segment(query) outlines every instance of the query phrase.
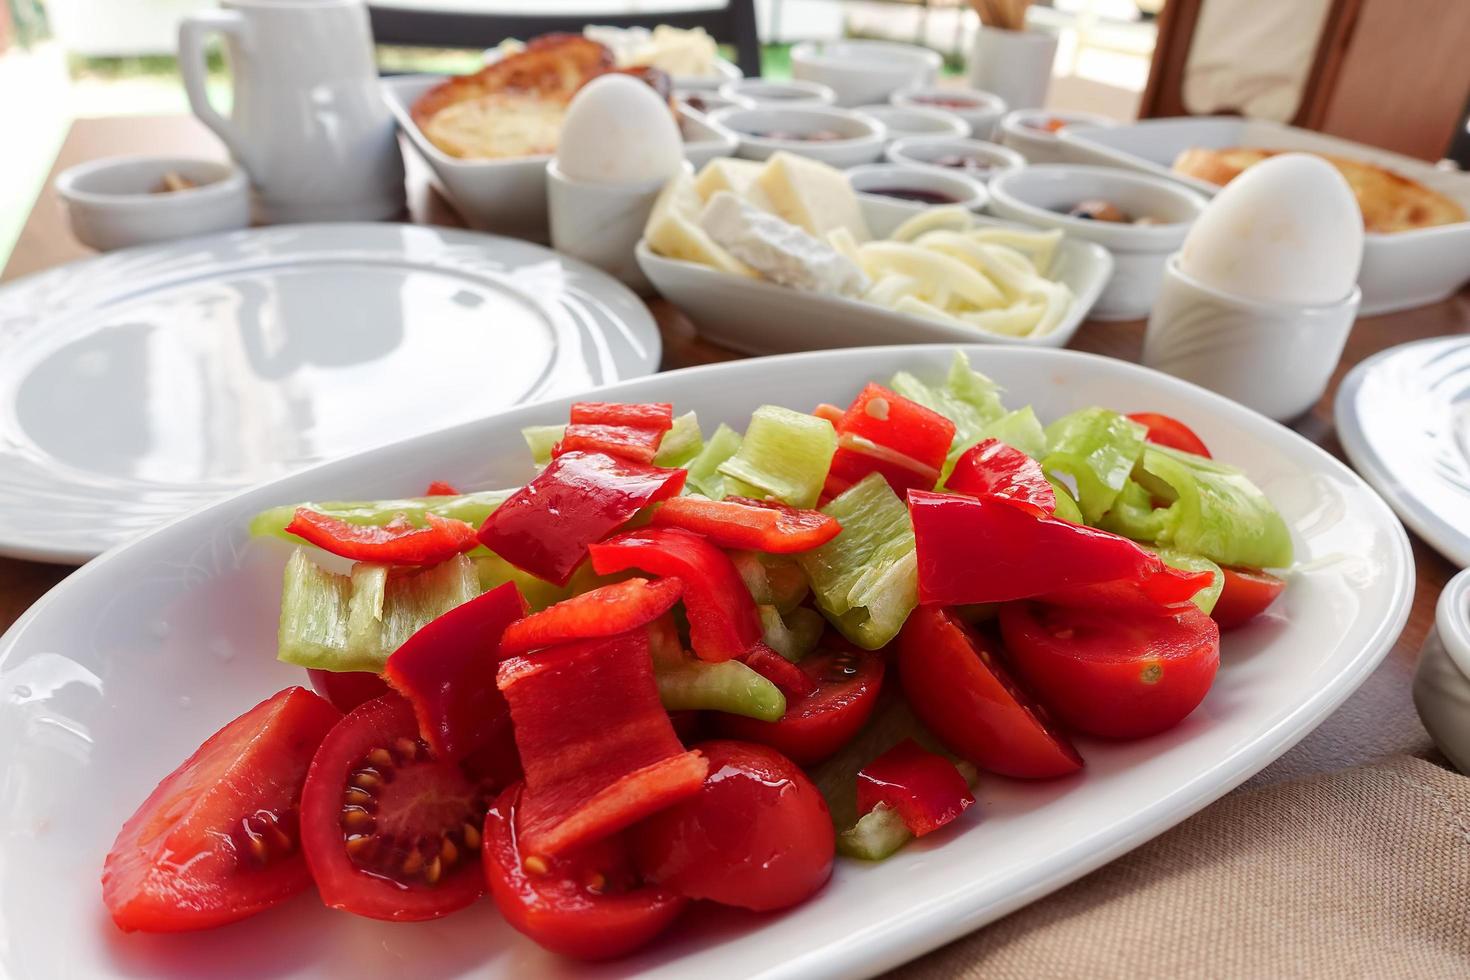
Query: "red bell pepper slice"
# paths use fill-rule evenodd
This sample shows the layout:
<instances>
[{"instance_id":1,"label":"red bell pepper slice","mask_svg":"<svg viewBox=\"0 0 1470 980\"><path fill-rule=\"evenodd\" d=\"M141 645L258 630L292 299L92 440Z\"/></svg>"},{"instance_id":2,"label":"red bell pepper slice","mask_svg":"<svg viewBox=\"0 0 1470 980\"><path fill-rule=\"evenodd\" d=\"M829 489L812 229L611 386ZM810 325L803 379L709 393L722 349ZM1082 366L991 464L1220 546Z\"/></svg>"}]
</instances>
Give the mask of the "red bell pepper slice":
<instances>
[{"instance_id":1,"label":"red bell pepper slice","mask_svg":"<svg viewBox=\"0 0 1470 980\"><path fill-rule=\"evenodd\" d=\"M1147 427L1146 441L1187 452L1207 458L1212 458L1207 446L1187 425L1172 417L1158 413L1140 412L1128 414L1128 418Z\"/></svg>"},{"instance_id":2,"label":"red bell pepper slice","mask_svg":"<svg viewBox=\"0 0 1470 980\"><path fill-rule=\"evenodd\" d=\"M602 452L645 463L652 462L664 435L673 425L672 405L667 403L628 404L597 402L577 402L571 406L570 421L561 440L553 451L553 456L572 451Z\"/></svg>"},{"instance_id":3,"label":"red bell pepper slice","mask_svg":"<svg viewBox=\"0 0 1470 980\"><path fill-rule=\"evenodd\" d=\"M723 661L742 656L763 634L755 603L733 563L725 553L702 536L684 529L651 527L626 532L590 547L593 569L603 575L634 568L659 576L676 576L685 582L683 600L690 627L691 645L696 655L705 661Z\"/></svg>"},{"instance_id":4,"label":"red bell pepper slice","mask_svg":"<svg viewBox=\"0 0 1470 980\"><path fill-rule=\"evenodd\" d=\"M758 641L741 658L746 665L777 686L785 694L794 699L800 699L815 693L818 687L815 681L795 663L789 661L762 642Z\"/></svg>"},{"instance_id":5,"label":"red bell pepper slice","mask_svg":"<svg viewBox=\"0 0 1470 980\"><path fill-rule=\"evenodd\" d=\"M587 554L588 545L607 536L635 515L643 507L676 495L682 490L686 476L685 470L658 468L601 454L570 452L553 459L535 479L501 504L479 529L478 540L508 562L531 574L563 586Z\"/></svg>"},{"instance_id":6,"label":"red bell pepper slice","mask_svg":"<svg viewBox=\"0 0 1470 980\"><path fill-rule=\"evenodd\" d=\"M411 703L423 738L440 758L460 760L505 734L510 724L507 706L494 681L499 660L498 645L507 626L526 614L527 606L514 583L507 583L453 609L418 630L388 658L383 678Z\"/></svg>"},{"instance_id":7,"label":"red bell pepper slice","mask_svg":"<svg viewBox=\"0 0 1470 980\"><path fill-rule=\"evenodd\" d=\"M943 465L956 432L955 424L942 415L875 383L869 383L847 409L839 426L839 431L863 438L904 455L927 467L937 470Z\"/></svg>"},{"instance_id":8,"label":"red bell pepper slice","mask_svg":"<svg viewBox=\"0 0 1470 980\"><path fill-rule=\"evenodd\" d=\"M459 495L463 492L447 482L435 480L430 483L424 495L427 496L455 496Z\"/></svg>"},{"instance_id":9,"label":"red bell pepper slice","mask_svg":"<svg viewBox=\"0 0 1470 980\"><path fill-rule=\"evenodd\" d=\"M529 656L511 657L501 662L496 683L509 704L526 783L518 824L522 853L550 858L580 844L603 838L662 808L699 791L709 767L701 753L684 750L660 701L652 669L647 630L639 629L616 636L565 644Z\"/></svg>"},{"instance_id":10,"label":"red bell pepper slice","mask_svg":"<svg viewBox=\"0 0 1470 980\"><path fill-rule=\"evenodd\" d=\"M1009 501L996 498L980 499L910 490L908 500L915 533L920 603L946 605L998 602L1035 597L1121 580L1138 584L1145 595L1157 591L1159 601L1192 588L1191 595L1209 581L1209 575L1197 576L1167 568L1157 556L1119 535L1047 517L1037 517Z\"/></svg>"},{"instance_id":11,"label":"red bell pepper slice","mask_svg":"<svg viewBox=\"0 0 1470 980\"><path fill-rule=\"evenodd\" d=\"M358 525L302 507L297 509L286 530L322 549L351 560L402 565L425 565L438 564L474 547L476 543L475 529L467 523L426 512L427 527L417 527L400 515L383 526Z\"/></svg>"},{"instance_id":12,"label":"red bell pepper slice","mask_svg":"<svg viewBox=\"0 0 1470 980\"><path fill-rule=\"evenodd\" d=\"M992 496L1008 499L1016 506L1038 517L1052 515L1056 507L1055 490L1046 478L1039 463L1024 453L994 438L984 440L964 452L958 459L945 487L951 491L978 497Z\"/></svg>"},{"instance_id":13,"label":"red bell pepper slice","mask_svg":"<svg viewBox=\"0 0 1470 980\"><path fill-rule=\"evenodd\" d=\"M951 822L975 801L963 776L949 759L920 747L912 738L907 738L864 767L858 774L857 801L859 814L865 814L881 803L895 809L914 836L921 837Z\"/></svg>"},{"instance_id":14,"label":"red bell pepper slice","mask_svg":"<svg viewBox=\"0 0 1470 980\"><path fill-rule=\"evenodd\" d=\"M597 588L565 600L509 625L500 641L501 657L525 653L532 650L577 640L615 635L648 625L670 610L684 592L683 582L675 577L651 581L640 577Z\"/></svg>"},{"instance_id":15,"label":"red bell pepper slice","mask_svg":"<svg viewBox=\"0 0 1470 980\"><path fill-rule=\"evenodd\" d=\"M703 535L720 547L753 550L774 554L789 554L807 551L825 544L840 533L842 527L835 519L818 511L797 509L777 501L732 497L716 500L684 496L668 500L652 515L653 526L680 527Z\"/></svg>"}]
</instances>

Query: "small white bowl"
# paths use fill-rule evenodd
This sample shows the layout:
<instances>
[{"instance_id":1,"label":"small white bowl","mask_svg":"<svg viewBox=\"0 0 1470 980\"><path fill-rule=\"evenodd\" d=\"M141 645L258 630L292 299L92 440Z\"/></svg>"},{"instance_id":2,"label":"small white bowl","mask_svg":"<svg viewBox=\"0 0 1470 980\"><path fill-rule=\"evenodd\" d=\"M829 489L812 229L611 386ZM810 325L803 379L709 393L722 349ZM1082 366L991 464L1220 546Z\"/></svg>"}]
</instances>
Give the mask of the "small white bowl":
<instances>
[{"instance_id":1,"label":"small white bowl","mask_svg":"<svg viewBox=\"0 0 1470 980\"><path fill-rule=\"evenodd\" d=\"M889 163L859 166L847 171L851 186L860 196L900 202L914 205L916 210L956 203L973 211L982 211L990 197L984 183L954 171L912 168ZM927 201L889 193L879 193L885 190L906 191L937 195L944 200Z\"/></svg>"},{"instance_id":2,"label":"small white bowl","mask_svg":"<svg viewBox=\"0 0 1470 980\"><path fill-rule=\"evenodd\" d=\"M999 120L1009 110L1006 102L998 95L978 89L941 86L926 86L902 89L893 93L889 101L894 105L942 111L963 121L969 130L968 135L979 140L991 139Z\"/></svg>"},{"instance_id":3,"label":"small white bowl","mask_svg":"<svg viewBox=\"0 0 1470 980\"><path fill-rule=\"evenodd\" d=\"M1005 173L1026 167L1025 157L1009 148L981 140L919 137L898 139L889 144L885 152L886 157L891 163L923 169L937 169L944 172L960 174L987 183ZM956 158L977 161L973 166L954 166L939 161Z\"/></svg>"},{"instance_id":4,"label":"small white bowl","mask_svg":"<svg viewBox=\"0 0 1470 980\"><path fill-rule=\"evenodd\" d=\"M1095 113L1067 110L1019 109L1006 114L999 122L1000 142L1020 153L1032 164L1066 162L1072 162L1072 157L1067 144L1060 140L1055 130L1046 130L1045 125L1049 122L1059 120L1066 124L1083 124L1107 127L1117 126L1117 121Z\"/></svg>"},{"instance_id":5,"label":"small white bowl","mask_svg":"<svg viewBox=\"0 0 1470 980\"><path fill-rule=\"evenodd\" d=\"M1437 602L1435 623L1422 648L1413 684L1413 699L1423 724L1449 761L1463 773L1470 774L1470 568L1454 576L1446 585Z\"/></svg>"},{"instance_id":6,"label":"small white bowl","mask_svg":"<svg viewBox=\"0 0 1470 980\"><path fill-rule=\"evenodd\" d=\"M903 88L927 86L936 83L943 59L937 52L922 46L883 41L855 40L840 40L821 42L801 42L791 49L791 70L794 78L816 82L829 86L835 91L838 106L850 107L887 101L893 92Z\"/></svg>"},{"instance_id":7,"label":"small white bowl","mask_svg":"<svg viewBox=\"0 0 1470 980\"><path fill-rule=\"evenodd\" d=\"M1359 286L1338 303L1314 306L1259 302L1219 291L1181 272L1176 252L1166 262L1164 279L1146 329L1142 363L1217 392L1277 421L1289 421L1309 409L1324 394L1356 318L1363 295Z\"/></svg>"},{"instance_id":8,"label":"small white bowl","mask_svg":"<svg viewBox=\"0 0 1470 980\"><path fill-rule=\"evenodd\" d=\"M1166 259L1181 247L1190 226L1208 203L1202 195L1165 179L1105 167L1045 164L1008 172L990 181L991 212L1001 217L1046 228L1058 228L1069 236L1094 241L1112 251L1116 262L1114 276L1091 314L1099 320L1126 320L1146 317L1153 306L1163 279ZM1144 225L1093 220L1069 215L1067 211L1087 200L1106 200L1133 218L1151 218L1158 223Z\"/></svg>"},{"instance_id":9,"label":"small white bowl","mask_svg":"<svg viewBox=\"0 0 1470 980\"><path fill-rule=\"evenodd\" d=\"M699 89L675 89L673 95L675 102L686 112L697 114L702 118L719 110L741 105L723 97L714 89L703 90Z\"/></svg>"},{"instance_id":10,"label":"small white bowl","mask_svg":"<svg viewBox=\"0 0 1470 980\"><path fill-rule=\"evenodd\" d=\"M250 220L249 184L243 171L231 163L193 158L140 156L104 158L68 168L56 178L56 188L64 203L73 233L82 243L101 251L248 227ZM178 174L198 186L171 192L155 192L168 172Z\"/></svg>"},{"instance_id":11,"label":"small white bowl","mask_svg":"<svg viewBox=\"0 0 1470 980\"><path fill-rule=\"evenodd\" d=\"M772 107L829 106L835 104L836 94L830 87L814 82L795 80L785 82L771 81L757 78L732 81L720 86L717 93L729 103L747 108Z\"/></svg>"},{"instance_id":12,"label":"small white bowl","mask_svg":"<svg viewBox=\"0 0 1470 980\"><path fill-rule=\"evenodd\" d=\"M880 122L862 114L837 108L812 106L795 108L732 108L719 111L710 117L712 123L734 134L738 140L736 155L746 159L763 160L782 150L844 168L875 161L881 156L887 132ZM799 134L834 132L841 138L823 140L803 139Z\"/></svg>"},{"instance_id":13,"label":"small white bowl","mask_svg":"<svg viewBox=\"0 0 1470 980\"><path fill-rule=\"evenodd\" d=\"M887 130L889 139L912 138L945 139L962 138L968 135L969 131L965 123L957 117L937 110L888 104L875 104L857 107L856 111L880 120Z\"/></svg>"}]
</instances>

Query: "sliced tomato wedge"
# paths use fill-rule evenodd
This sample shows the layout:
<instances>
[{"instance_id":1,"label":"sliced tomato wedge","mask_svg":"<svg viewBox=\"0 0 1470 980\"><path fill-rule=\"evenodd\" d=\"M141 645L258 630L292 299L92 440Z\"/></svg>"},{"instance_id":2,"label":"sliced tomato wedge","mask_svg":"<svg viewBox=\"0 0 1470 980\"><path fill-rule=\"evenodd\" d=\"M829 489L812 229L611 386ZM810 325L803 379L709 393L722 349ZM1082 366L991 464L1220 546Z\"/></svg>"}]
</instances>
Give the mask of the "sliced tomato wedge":
<instances>
[{"instance_id":1,"label":"sliced tomato wedge","mask_svg":"<svg viewBox=\"0 0 1470 980\"><path fill-rule=\"evenodd\" d=\"M1156 734L1176 725L1198 706L1209 690L1219 665L1219 632L1215 623L1192 604L1168 615L1123 615L1115 610L1066 609L1035 603L1012 603L1002 607L999 617L1002 635L1014 668L1062 722L1081 732L1106 738L1131 739Z\"/></svg>"},{"instance_id":2,"label":"sliced tomato wedge","mask_svg":"<svg viewBox=\"0 0 1470 980\"><path fill-rule=\"evenodd\" d=\"M1038 779L1060 777L1079 770L1084 762L1064 735L1053 726L1042 707L1015 683L981 636L964 625L949 609L922 605L911 614L898 638L898 668L906 696L918 717L950 750L988 771L1017 778Z\"/></svg>"},{"instance_id":3,"label":"sliced tomato wedge","mask_svg":"<svg viewBox=\"0 0 1470 980\"><path fill-rule=\"evenodd\" d=\"M816 686L815 692L801 699L789 698L786 713L779 721L771 722L722 713L715 714L716 726L724 737L770 745L801 765L811 766L831 756L854 736L872 714L883 682L884 666L882 657L855 647L829 635L818 650L804 658L798 666Z\"/></svg>"},{"instance_id":4,"label":"sliced tomato wedge","mask_svg":"<svg viewBox=\"0 0 1470 980\"><path fill-rule=\"evenodd\" d=\"M121 830L105 862L102 878L103 898L116 924L125 931L174 932L208 928L240 920L270 907L310 887L311 879L299 845L298 822L302 788L314 751L341 716L327 701L298 686L283 691L226 725L158 785Z\"/></svg>"},{"instance_id":5,"label":"sliced tomato wedge","mask_svg":"<svg viewBox=\"0 0 1470 980\"><path fill-rule=\"evenodd\" d=\"M1211 459L1211 455L1205 444L1188 426L1170 416L1149 412L1129 413L1128 418L1145 426L1148 430L1145 439L1153 443Z\"/></svg>"},{"instance_id":6,"label":"sliced tomato wedge","mask_svg":"<svg viewBox=\"0 0 1470 980\"><path fill-rule=\"evenodd\" d=\"M1230 630L1244 625L1266 610L1285 588L1285 580L1269 573L1257 570L1222 567L1224 578L1222 591L1210 615L1222 630Z\"/></svg>"},{"instance_id":7,"label":"sliced tomato wedge","mask_svg":"<svg viewBox=\"0 0 1470 980\"><path fill-rule=\"evenodd\" d=\"M485 882L476 861L481 843L481 830L492 787L475 783L459 764L434 758L419 734L417 718L408 700L395 693L365 703L343 718L327 735L313 759L302 796L301 837L307 860L324 903L330 908L387 921L418 921L441 917L471 904L484 892Z\"/></svg>"},{"instance_id":8,"label":"sliced tomato wedge","mask_svg":"<svg viewBox=\"0 0 1470 980\"><path fill-rule=\"evenodd\" d=\"M645 884L632 863L623 835L602 838L552 859L524 855L519 847L516 818L522 787L518 784L506 790L488 811L483 831L483 865L490 892L507 923L548 950L569 956L591 960L612 958L632 952L662 933L682 911L688 901L665 889Z\"/></svg>"}]
</instances>

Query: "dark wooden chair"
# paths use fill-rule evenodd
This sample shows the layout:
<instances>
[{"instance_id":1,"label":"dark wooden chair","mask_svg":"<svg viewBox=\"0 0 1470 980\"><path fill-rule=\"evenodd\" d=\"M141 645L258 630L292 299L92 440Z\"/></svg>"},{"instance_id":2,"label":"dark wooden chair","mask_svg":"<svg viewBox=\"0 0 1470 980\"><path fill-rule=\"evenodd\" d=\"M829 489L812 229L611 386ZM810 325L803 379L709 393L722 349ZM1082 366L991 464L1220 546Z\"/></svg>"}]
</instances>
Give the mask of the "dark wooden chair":
<instances>
[{"instance_id":1,"label":"dark wooden chair","mask_svg":"<svg viewBox=\"0 0 1470 980\"><path fill-rule=\"evenodd\" d=\"M493 11L478 13L461 8L438 10L416 6L399 6L389 2L369 2L369 11L375 39L380 44L428 47L488 48L508 38L524 39L552 32L578 33L590 22L621 27L652 27L663 24L684 29L703 28L718 42L734 47L737 64L746 76L759 77L761 68L754 0L728 0L721 6L661 13L587 14L560 14L547 12L545 0L527 0L525 13Z\"/></svg>"},{"instance_id":2,"label":"dark wooden chair","mask_svg":"<svg viewBox=\"0 0 1470 980\"><path fill-rule=\"evenodd\" d=\"M1293 124L1434 161L1449 152L1470 153L1465 131L1466 95L1470 93L1470 57L1466 51L1466 38L1470 36L1470 2L1459 0L1331 0ZM1190 49L1202 6L1212 0L1169 0L1159 18L1159 33L1148 84L1140 107L1140 117L1187 115L1181 94Z\"/></svg>"}]
</instances>

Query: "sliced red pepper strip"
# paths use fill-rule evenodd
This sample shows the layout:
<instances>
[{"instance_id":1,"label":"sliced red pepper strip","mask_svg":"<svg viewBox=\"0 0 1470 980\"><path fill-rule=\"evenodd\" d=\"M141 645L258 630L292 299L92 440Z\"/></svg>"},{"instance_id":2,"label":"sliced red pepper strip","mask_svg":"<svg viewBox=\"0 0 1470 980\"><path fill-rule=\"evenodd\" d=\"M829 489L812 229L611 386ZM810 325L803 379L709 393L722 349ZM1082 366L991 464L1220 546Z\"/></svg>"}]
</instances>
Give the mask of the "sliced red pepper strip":
<instances>
[{"instance_id":1,"label":"sliced red pepper strip","mask_svg":"<svg viewBox=\"0 0 1470 980\"><path fill-rule=\"evenodd\" d=\"M775 500L756 500L740 497L727 497L720 501L684 496L668 500L652 515L653 526L679 527L702 534L720 547L754 550L775 554L790 554L810 550L828 542L842 530L836 520L816 510L797 509Z\"/></svg>"},{"instance_id":2,"label":"sliced red pepper strip","mask_svg":"<svg viewBox=\"0 0 1470 980\"><path fill-rule=\"evenodd\" d=\"M514 583L507 583L453 609L422 627L388 658L383 678L411 703L423 737L438 757L457 761L504 735L511 724L508 709L496 686L496 672L499 661L498 645L507 626L526 614L527 606Z\"/></svg>"},{"instance_id":3,"label":"sliced red pepper strip","mask_svg":"<svg viewBox=\"0 0 1470 980\"><path fill-rule=\"evenodd\" d=\"M634 403L578 402L571 406L569 420L572 425L585 424L620 426L629 426L665 432L673 427L673 406L669 403Z\"/></svg>"},{"instance_id":4,"label":"sliced red pepper strip","mask_svg":"<svg viewBox=\"0 0 1470 980\"><path fill-rule=\"evenodd\" d=\"M1053 514L1056 507L1055 490L1047 479L1038 462L1019 450L993 438L984 440L964 452L958 459L945 485L951 491L979 497L992 496L1010 500L1017 506L1039 517Z\"/></svg>"},{"instance_id":5,"label":"sliced red pepper strip","mask_svg":"<svg viewBox=\"0 0 1470 980\"><path fill-rule=\"evenodd\" d=\"M500 641L500 656L509 656L576 640L610 636L645 626L669 611L684 592L683 582L675 577L651 581L640 577L597 588L565 600L515 622L505 632Z\"/></svg>"},{"instance_id":6,"label":"sliced red pepper strip","mask_svg":"<svg viewBox=\"0 0 1470 980\"><path fill-rule=\"evenodd\" d=\"M777 686L785 694L794 699L800 699L815 693L818 688L816 682L796 664L787 660L759 640L741 658L746 665Z\"/></svg>"},{"instance_id":7,"label":"sliced red pepper strip","mask_svg":"<svg viewBox=\"0 0 1470 980\"><path fill-rule=\"evenodd\" d=\"M322 549L350 560L403 565L423 565L438 564L474 547L476 543L475 528L464 522L426 513L427 527L417 527L401 516L382 526L358 525L302 507L297 509L286 530Z\"/></svg>"},{"instance_id":8,"label":"sliced red pepper strip","mask_svg":"<svg viewBox=\"0 0 1470 980\"><path fill-rule=\"evenodd\" d=\"M686 475L685 470L658 468L601 454L573 452L554 458L535 480L511 496L494 511L479 530L478 540L514 566L557 585L565 585L586 555L588 545L610 534L649 504L677 495L682 489Z\"/></svg>"},{"instance_id":9,"label":"sliced red pepper strip","mask_svg":"<svg viewBox=\"0 0 1470 980\"><path fill-rule=\"evenodd\" d=\"M550 858L580 844L603 838L662 808L699 791L709 767L702 754L684 750L660 702L652 670L647 631L640 629L616 636L561 645L530 656L512 657L501 662L496 683L509 704L526 783L518 824L522 853Z\"/></svg>"},{"instance_id":10,"label":"sliced red pepper strip","mask_svg":"<svg viewBox=\"0 0 1470 980\"><path fill-rule=\"evenodd\" d=\"M910 831L917 837L923 836L954 820L975 801L963 776L949 759L924 749L911 738L907 738L864 767L858 774L857 799L859 815L865 814L881 803L895 809Z\"/></svg>"},{"instance_id":11,"label":"sliced red pepper strip","mask_svg":"<svg viewBox=\"0 0 1470 980\"><path fill-rule=\"evenodd\" d=\"M1074 588L1124 580L1171 595L1176 591L1175 574L1155 555L1119 535L1047 517L1037 517L1007 500L909 491L908 500L916 541L920 603L947 605L998 602L1042 596ZM1155 586L1153 580L1162 577L1164 581Z\"/></svg>"},{"instance_id":12,"label":"sliced red pepper strip","mask_svg":"<svg viewBox=\"0 0 1470 980\"><path fill-rule=\"evenodd\" d=\"M943 465L956 432L955 424L942 415L875 383L869 383L847 409L838 428L839 432L857 436L904 455L922 465L937 471Z\"/></svg>"},{"instance_id":13,"label":"sliced red pepper strip","mask_svg":"<svg viewBox=\"0 0 1470 980\"><path fill-rule=\"evenodd\" d=\"M1207 458L1212 458L1210 453L1204 442L1187 425L1172 417L1158 413L1141 412L1128 414L1128 418L1147 427L1146 441L1191 453Z\"/></svg>"},{"instance_id":14,"label":"sliced red pepper strip","mask_svg":"<svg viewBox=\"0 0 1470 980\"><path fill-rule=\"evenodd\" d=\"M900 495L909 489L931 490L939 480L940 469L922 464L896 451L846 432L839 432L838 443L824 487L824 493L829 496L836 496L872 472L879 472L895 491Z\"/></svg>"},{"instance_id":15,"label":"sliced red pepper strip","mask_svg":"<svg viewBox=\"0 0 1470 980\"><path fill-rule=\"evenodd\" d=\"M427 496L454 496L461 495L462 491L450 484L446 482L435 480L430 483L424 495Z\"/></svg>"},{"instance_id":16,"label":"sliced red pepper strip","mask_svg":"<svg viewBox=\"0 0 1470 980\"><path fill-rule=\"evenodd\" d=\"M562 438L553 449L553 456L558 456L571 451L600 452L643 463L651 463L656 455L664 433L659 430L627 426L613 426L597 424L571 424L566 427Z\"/></svg>"},{"instance_id":17,"label":"sliced red pepper strip","mask_svg":"<svg viewBox=\"0 0 1470 980\"><path fill-rule=\"evenodd\" d=\"M634 568L659 576L678 576L685 584L683 600L690 627L691 645L696 655L705 661L722 661L739 657L763 636L756 605L733 563L726 554L699 534L677 528L650 527L627 532L590 547L593 570L602 575Z\"/></svg>"}]
</instances>

